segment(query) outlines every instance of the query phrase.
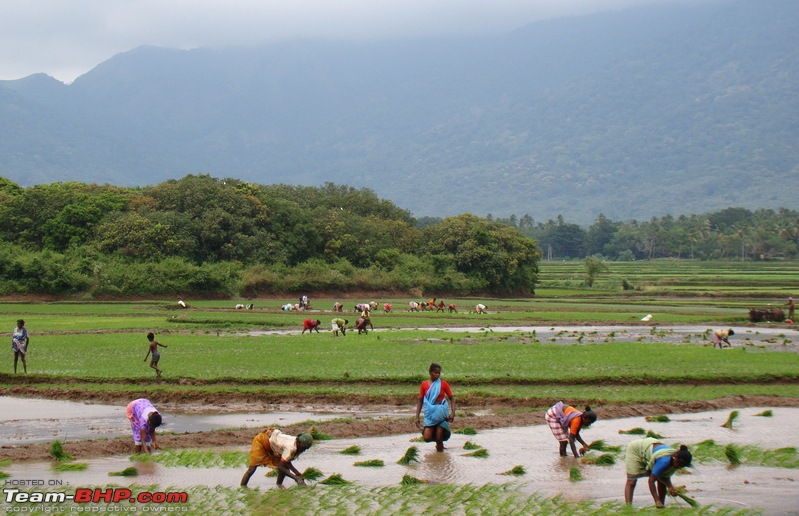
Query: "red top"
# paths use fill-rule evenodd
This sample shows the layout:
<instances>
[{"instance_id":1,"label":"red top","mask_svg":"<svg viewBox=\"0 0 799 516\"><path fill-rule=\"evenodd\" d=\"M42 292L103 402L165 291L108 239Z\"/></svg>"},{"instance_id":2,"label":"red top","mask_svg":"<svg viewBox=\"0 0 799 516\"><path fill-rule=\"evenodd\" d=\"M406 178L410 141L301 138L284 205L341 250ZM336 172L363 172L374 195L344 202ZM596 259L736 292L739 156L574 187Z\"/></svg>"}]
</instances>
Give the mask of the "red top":
<instances>
[{"instance_id":1,"label":"red top","mask_svg":"<svg viewBox=\"0 0 799 516\"><path fill-rule=\"evenodd\" d=\"M444 380L440 380L441 382L441 387L439 395L437 399L436 398L436 403L440 403L446 396L450 397L454 397L450 387L448 383ZM431 380L425 380L420 387L420 392L419 397L423 399L431 385Z\"/></svg>"}]
</instances>

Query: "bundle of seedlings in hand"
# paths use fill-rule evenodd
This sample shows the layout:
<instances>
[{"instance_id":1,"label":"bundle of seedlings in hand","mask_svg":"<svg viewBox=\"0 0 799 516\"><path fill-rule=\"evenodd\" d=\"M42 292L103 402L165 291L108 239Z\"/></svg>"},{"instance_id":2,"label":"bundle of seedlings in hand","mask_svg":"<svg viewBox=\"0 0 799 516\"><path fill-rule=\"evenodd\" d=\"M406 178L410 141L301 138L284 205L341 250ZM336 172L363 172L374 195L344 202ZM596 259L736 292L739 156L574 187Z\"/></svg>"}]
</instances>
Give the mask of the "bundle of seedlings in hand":
<instances>
[{"instance_id":1,"label":"bundle of seedlings in hand","mask_svg":"<svg viewBox=\"0 0 799 516\"><path fill-rule=\"evenodd\" d=\"M55 460L60 461L70 461L74 458L63 450L62 443L58 440L56 440L51 443L50 450L50 454Z\"/></svg>"},{"instance_id":2,"label":"bundle of seedlings in hand","mask_svg":"<svg viewBox=\"0 0 799 516\"><path fill-rule=\"evenodd\" d=\"M687 496L685 486L680 486L676 488L676 493L675 497L679 497L686 502L693 508L699 508L700 504L695 500L691 497Z\"/></svg>"},{"instance_id":3,"label":"bundle of seedlings in hand","mask_svg":"<svg viewBox=\"0 0 799 516\"><path fill-rule=\"evenodd\" d=\"M571 482L572 481L579 481L583 480L583 477L579 469L575 466L571 466L569 474Z\"/></svg>"},{"instance_id":4,"label":"bundle of seedlings in hand","mask_svg":"<svg viewBox=\"0 0 799 516\"><path fill-rule=\"evenodd\" d=\"M733 422L737 419L739 415L739 411L735 410L733 410L729 415L727 421L722 425L721 426L725 428L732 429L733 427Z\"/></svg>"},{"instance_id":5,"label":"bundle of seedlings in hand","mask_svg":"<svg viewBox=\"0 0 799 516\"><path fill-rule=\"evenodd\" d=\"M521 476L526 474L526 471L524 467L520 465L516 465L518 466L515 466L511 469L502 473L500 473L501 475L516 476Z\"/></svg>"},{"instance_id":6,"label":"bundle of seedlings in hand","mask_svg":"<svg viewBox=\"0 0 799 516\"><path fill-rule=\"evenodd\" d=\"M412 446L408 448L403 456L397 463L401 465L406 465L413 461L418 462L418 447Z\"/></svg>"},{"instance_id":7,"label":"bundle of seedlings in hand","mask_svg":"<svg viewBox=\"0 0 799 516\"><path fill-rule=\"evenodd\" d=\"M609 452L621 452L621 446L613 446L607 445L603 439L601 439L590 442L586 448L590 450Z\"/></svg>"},{"instance_id":8,"label":"bundle of seedlings in hand","mask_svg":"<svg viewBox=\"0 0 799 516\"><path fill-rule=\"evenodd\" d=\"M360 446L354 445L350 446L339 452L340 454L355 455L360 454L361 450Z\"/></svg>"}]
</instances>

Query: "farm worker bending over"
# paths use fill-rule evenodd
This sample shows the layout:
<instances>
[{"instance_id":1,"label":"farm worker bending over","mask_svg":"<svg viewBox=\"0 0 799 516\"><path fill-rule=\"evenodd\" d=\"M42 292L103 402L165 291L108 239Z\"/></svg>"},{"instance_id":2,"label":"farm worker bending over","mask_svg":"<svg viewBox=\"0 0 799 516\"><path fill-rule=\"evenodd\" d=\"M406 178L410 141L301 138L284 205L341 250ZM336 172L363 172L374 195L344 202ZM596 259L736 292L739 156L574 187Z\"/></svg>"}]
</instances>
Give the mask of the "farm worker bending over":
<instances>
[{"instance_id":1,"label":"farm worker bending over","mask_svg":"<svg viewBox=\"0 0 799 516\"><path fill-rule=\"evenodd\" d=\"M487 313L486 312L486 306L483 304L477 304L475 308L476 313L481 314Z\"/></svg>"},{"instance_id":2,"label":"farm worker bending over","mask_svg":"<svg viewBox=\"0 0 799 516\"><path fill-rule=\"evenodd\" d=\"M292 461L313 445L313 437L307 433L302 433L295 437L273 428L266 428L252 440L249 466L241 480L241 486L246 486L259 465L278 470L277 481L277 486L282 487L285 476L293 479L299 485L306 485L301 473L294 466Z\"/></svg>"},{"instance_id":3,"label":"farm worker bending over","mask_svg":"<svg viewBox=\"0 0 799 516\"><path fill-rule=\"evenodd\" d=\"M727 347L732 347L729 341L729 337L735 334L734 330L732 329L723 330L719 329L714 331L712 336L714 349L717 344L721 350L723 343L727 343Z\"/></svg>"},{"instance_id":4,"label":"farm worker bending over","mask_svg":"<svg viewBox=\"0 0 799 516\"><path fill-rule=\"evenodd\" d=\"M162 417L149 400L141 398L133 401L128 404L126 408L126 414L131 426L132 435L134 442L136 453L141 453L143 448L146 453L151 453L151 449L158 449L159 447L156 441L156 428L162 424Z\"/></svg>"},{"instance_id":5,"label":"farm worker bending over","mask_svg":"<svg viewBox=\"0 0 799 516\"><path fill-rule=\"evenodd\" d=\"M661 507L665 504L665 498L667 490L674 497L677 493L671 482L671 477L676 470L691 465L692 455L685 445L681 445L678 451L662 443L656 438L644 438L630 442L626 449L625 458L627 477L624 493L626 504L632 504L634 492L638 478L648 477L648 484L656 506Z\"/></svg>"},{"instance_id":6,"label":"farm worker bending over","mask_svg":"<svg viewBox=\"0 0 799 516\"><path fill-rule=\"evenodd\" d=\"M313 332L314 330L319 333L318 327L322 322L319 320L314 321L310 319L305 319L303 323L303 327L302 334L306 331Z\"/></svg>"},{"instance_id":7,"label":"farm worker bending over","mask_svg":"<svg viewBox=\"0 0 799 516\"><path fill-rule=\"evenodd\" d=\"M574 458L585 454L587 445L580 435L580 430L590 426L597 418L596 413L587 406L584 412L579 411L573 407L564 405L562 401L559 401L546 412L545 419L551 430L554 436L559 442L559 450L560 456L567 457L567 445L570 445ZM575 439L583 445L579 450L579 456L575 444Z\"/></svg>"},{"instance_id":8,"label":"farm worker bending over","mask_svg":"<svg viewBox=\"0 0 799 516\"><path fill-rule=\"evenodd\" d=\"M422 435L425 442L436 441L436 450L441 453L444 449L444 442L450 438L451 432L449 424L454 421L455 415L454 397L448 382L440 379L441 373L441 366L433 362L429 368L430 379L423 382L420 386L419 397L416 409L416 426L422 429ZM420 422L420 413L424 406L424 421L423 428Z\"/></svg>"},{"instance_id":9,"label":"farm worker bending over","mask_svg":"<svg viewBox=\"0 0 799 516\"><path fill-rule=\"evenodd\" d=\"M346 326L348 323L347 319L338 318L334 318L331 322L332 329L333 335L337 337L339 332L344 336L346 335Z\"/></svg>"}]
</instances>

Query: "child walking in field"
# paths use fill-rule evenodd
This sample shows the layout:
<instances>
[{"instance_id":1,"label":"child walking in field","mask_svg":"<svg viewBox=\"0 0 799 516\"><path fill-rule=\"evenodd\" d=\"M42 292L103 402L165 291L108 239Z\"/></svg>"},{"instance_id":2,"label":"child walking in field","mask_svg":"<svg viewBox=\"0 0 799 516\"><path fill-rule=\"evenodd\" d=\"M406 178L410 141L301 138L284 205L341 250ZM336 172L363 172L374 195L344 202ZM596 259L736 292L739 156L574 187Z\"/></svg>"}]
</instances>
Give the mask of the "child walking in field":
<instances>
[{"instance_id":1,"label":"child walking in field","mask_svg":"<svg viewBox=\"0 0 799 516\"><path fill-rule=\"evenodd\" d=\"M158 367L158 363L160 359L160 353L158 350L158 345L165 348L169 346L161 344L155 340L154 333L151 332L147 334L147 337L150 342L147 354L144 360L146 362L149 356L152 355L151 360L150 367L156 371L156 378L160 378L163 370Z\"/></svg>"}]
</instances>

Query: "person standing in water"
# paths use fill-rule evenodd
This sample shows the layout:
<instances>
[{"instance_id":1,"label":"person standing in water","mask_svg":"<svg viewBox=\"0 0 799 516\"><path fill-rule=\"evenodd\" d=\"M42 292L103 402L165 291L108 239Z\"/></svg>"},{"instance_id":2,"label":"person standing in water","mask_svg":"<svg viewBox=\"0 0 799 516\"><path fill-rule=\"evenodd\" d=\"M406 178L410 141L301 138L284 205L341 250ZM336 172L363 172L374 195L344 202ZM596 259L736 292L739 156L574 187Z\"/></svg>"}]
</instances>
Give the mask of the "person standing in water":
<instances>
[{"instance_id":1,"label":"person standing in water","mask_svg":"<svg viewBox=\"0 0 799 516\"><path fill-rule=\"evenodd\" d=\"M451 432L449 424L455 420L455 406L453 393L448 383L440 378L441 374L441 366L436 363L432 363L429 368L430 379L423 382L420 387L419 396L416 409L415 423L418 428L422 429L422 435L425 442L436 441L436 450L441 453L444 449L444 442L450 438ZM423 426L420 420L420 414L424 406L424 421Z\"/></svg>"},{"instance_id":2,"label":"person standing in water","mask_svg":"<svg viewBox=\"0 0 799 516\"><path fill-rule=\"evenodd\" d=\"M29 338L27 330L25 327L25 321L20 318L17 322L17 326L12 333L12 350L14 354L14 373L17 373L18 362L21 357L24 371L27 374L27 350L29 342Z\"/></svg>"}]
</instances>

